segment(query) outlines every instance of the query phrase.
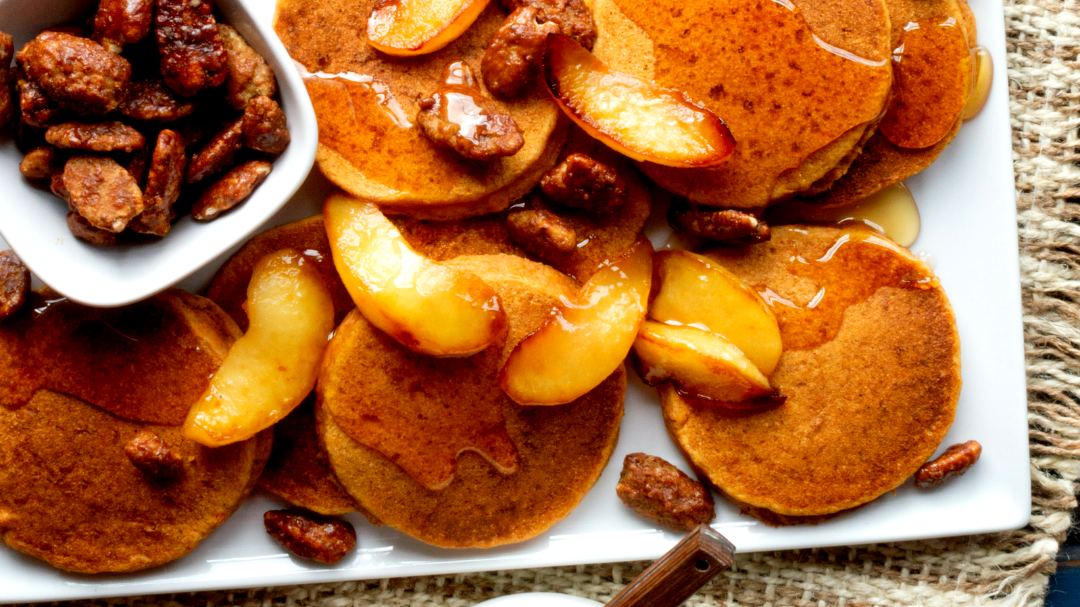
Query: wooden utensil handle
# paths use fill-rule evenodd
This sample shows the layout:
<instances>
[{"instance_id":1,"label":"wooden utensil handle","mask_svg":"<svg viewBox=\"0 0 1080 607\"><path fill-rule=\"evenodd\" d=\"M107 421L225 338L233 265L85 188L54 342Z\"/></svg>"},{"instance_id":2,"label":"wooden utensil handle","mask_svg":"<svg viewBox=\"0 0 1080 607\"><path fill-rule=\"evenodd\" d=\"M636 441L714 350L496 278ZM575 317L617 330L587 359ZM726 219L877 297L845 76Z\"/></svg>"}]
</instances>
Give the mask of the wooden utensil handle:
<instances>
[{"instance_id":1,"label":"wooden utensil handle","mask_svg":"<svg viewBox=\"0 0 1080 607\"><path fill-rule=\"evenodd\" d=\"M613 598L605 607L678 607L718 573L729 568L733 562L735 548L727 539L707 525L700 525L671 550L654 563Z\"/></svg>"}]
</instances>

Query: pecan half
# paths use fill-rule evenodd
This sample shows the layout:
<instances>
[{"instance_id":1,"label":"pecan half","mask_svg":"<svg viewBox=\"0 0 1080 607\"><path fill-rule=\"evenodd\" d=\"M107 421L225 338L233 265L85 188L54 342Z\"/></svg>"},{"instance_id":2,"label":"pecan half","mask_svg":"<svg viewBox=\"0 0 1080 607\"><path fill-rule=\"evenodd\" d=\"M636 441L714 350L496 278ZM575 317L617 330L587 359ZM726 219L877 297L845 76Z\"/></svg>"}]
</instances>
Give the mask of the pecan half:
<instances>
[{"instance_id":1,"label":"pecan half","mask_svg":"<svg viewBox=\"0 0 1080 607\"><path fill-rule=\"evenodd\" d=\"M485 84L494 95L505 99L516 98L531 90L540 73L541 62L546 46L547 35L561 31L555 23L537 23L538 10L534 7L522 6L511 14L493 37L482 58L481 69Z\"/></svg>"},{"instance_id":2,"label":"pecan half","mask_svg":"<svg viewBox=\"0 0 1080 607\"><path fill-rule=\"evenodd\" d=\"M143 429L125 447L125 452L132 464L141 471L148 481L159 484L175 482L183 475L183 460L178 454L167 446L158 435L149 430Z\"/></svg>"},{"instance_id":3,"label":"pecan half","mask_svg":"<svg viewBox=\"0 0 1080 607\"><path fill-rule=\"evenodd\" d=\"M145 146L145 137L135 129L118 121L106 121L100 123L92 124L73 122L67 122L52 126L47 131L45 137L48 143L58 148L103 152L119 151L129 153Z\"/></svg>"},{"instance_id":4,"label":"pecan half","mask_svg":"<svg viewBox=\"0 0 1080 607\"><path fill-rule=\"evenodd\" d=\"M278 103L266 96L258 96L249 102L242 118L242 127L245 143L251 149L272 154L280 154L285 150L290 141L286 117Z\"/></svg>"},{"instance_id":5,"label":"pecan half","mask_svg":"<svg viewBox=\"0 0 1080 607\"><path fill-rule=\"evenodd\" d=\"M575 250L577 245L577 236L575 230L559 216L547 210L533 209L516 209L507 214L506 223L510 237L518 246L545 261L558 261Z\"/></svg>"},{"instance_id":6,"label":"pecan half","mask_svg":"<svg viewBox=\"0 0 1080 607\"><path fill-rule=\"evenodd\" d=\"M625 202L627 194L627 185L614 168L599 162L584 154L576 153L570 155L556 167L544 174L541 180L541 189L549 197L567 206L598 213L609 213L615 210Z\"/></svg>"},{"instance_id":7,"label":"pecan half","mask_svg":"<svg viewBox=\"0 0 1080 607\"><path fill-rule=\"evenodd\" d=\"M700 210L692 206L681 206L673 204L668 213L669 224L677 232L712 241L728 242L735 244L752 244L770 240L771 232L768 224L751 214L733 209L717 210Z\"/></svg>"},{"instance_id":8,"label":"pecan half","mask_svg":"<svg viewBox=\"0 0 1080 607\"><path fill-rule=\"evenodd\" d=\"M486 161L515 154L525 143L521 130L510 115L500 110L494 103L483 96L470 69L465 63L459 61L449 64L444 71L444 83L429 97L420 102L420 109L417 119L422 131L436 146L452 149L464 157L474 160Z\"/></svg>"},{"instance_id":9,"label":"pecan half","mask_svg":"<svg viewBox=\"0 0 1080 607\"><path fill-rule=\"evenodd\" d=\"M348 522L315 515L302 515L283 510L274 510L264 513L264 525L268 534L296 556L328 564L335 564L342 560L356 546L356 534L352 525Z\"/></svg>"},{"instance_id":10,"label":"pecan half","mask_svg":"<svg viewBox=\"0 0 1080 607\"><path fill-rule=\"evenodd\" d=\"M166 129L159 134L152 158L144 192L144 211L130 223L130 227L134 232L159 236L166 236L171 228L171 223L174 217L173 206L179 197L187 162L187 158L182 138L174 131Z\"/></svg>"},{"instance_id":11,"label":"pecan half","mask_svg":"<svg viewBox=\"0 0 1080 607\"><path fill-rule=\"evenodd\" d=\"M64 117L64 111L46 95L45 90L33 82L25 79L18 81L17 88L19 100L20 118L22 124L30 127L41 128L47 128L62 121Z\"/></svg>"},{"instance_id":12,"label":"pecan half","mask_svg":"<svg viewBox=\"0 0 1080 607\"><path fill-rule=\"evenodd\" d=\"M116 233L110 231L98 229L94 227L84 218L76 212L73 211L68 213L66 220L69 229L76 238L98 246L114 246L117 242L117 238Z\"/></svg>"},{"instance_id":13,"label":"pecan half","mask_svg":"<svg viewBox=\"0 0 1080 607\"><path fill-rule=\"evenodd\" d=\"M46 145L35 148L26 154L20 164L20 171L26 179L35 180L49 179L56 173L63 170L63 160L55 147Z\"/></svg>"},{"instance_id":14,"label":"pecan half","mask_svg":"<svg viewBox=\"0 0 1080 607\"><path fill-rule=\"evenodd\" d=\"M218 30L227 53L228 77L226 84L226 99L234 109L243 110L254 99L261 96L271 97L276 93L277 87L274 73L263 57L250 47L236 29L224 24L218 24Z\"/></svg>"},{"instance_id":15,"label":"pecan half","mask_svg":"<svg viewBox=\"0 0 1080 607\"><path fill-rule=\"evenodd\" d=\"M201 150L192 157L188 165L185 179L186 183L196 183L227 168L232 163L235 156L244 146L243 128L243 118L241 117L228 125L214 136Z\"/></svg>"},{"instance_id":16,"label":"pecan half","mask_svg":"<svg viewBox=\"0 0 1080 607\"><path fill-rule=\"evenodd\" d=\"M228 76L228 57L213 14L213 6L211 0L157 0L157 10L155 18L155 32L161 59L161 71L167 85L182 96L191 96L201 91L223 84Z\"/></svg>"},{"instance_id":17,"label":"pecan half","mask_svg":"<svg viewBox=\"0 0 1080 607\"><path fill-rule=\"evenodd\" d=\"M154 0L101 0L93 22L93 38L113 53L119 54L125 45L137 43L148 34L152 24Z\"/></svg>"},{"instance_id":18,"label":"pecan half","mask_svg":"<svg viewBox=\"0 0 1080 607\"><path fill-rule=\"evenodd\" d=\"M118 109L119 113L126 117L142 121L171 122L190 115L195 110L195 104L189 101L182 100L160 80L149 80L130 83L126 97Z\"/></svg>"},{"instance_id":19,"label":"pecan half","mask_svg":"<svg viewBox=\"0 0 1080 607\"><path fill-rule=\"evenodd\" d=\"M249 197L256 187L268 176L272 169L271 163L264 161L250 161L233 169L206 190L192 208L192 218L201 222L211 221Z\"/></svg>"},{"instance_id":20,"label":"pecan half","mask_svg":"<svg viewBox=\"0 0 1080 607\"><path fill-rule=\"evenodd\" d=\"M967 441L967 442L950 446L942 455L919 468L915 475L915 482L918 487L926 488L939 486L954 478L961 476L973 465L977 462L981 454L981 445L976 441Z\"/></svg>"},{"instance_id":21,"label":"pecan half","mask_svg":"<svg viewBox=\"0 0 1080 607\"><path fill-rule=\"evenodd\" d=\"M634 453L626 456L616 491L622 501L640 515L662 526L678 531L689 531L703 523L707 523L715 518L715 504L709 491L699 482L692 479L674 466L661 458L641 453Z\"/></svg>"},{"instance_id":22,"label":"pecan half","mask_svg":"<svg viewBox=\"0 0 1080 607\"><path fill-rule=\"evenodd\" d=\"M37 83L49 97L62 107L83 115L105 114L116 109L122 100L131 74L131 65L127 60L110 52L93 40L64 33L46 31L40 34L20 50L16 57L30 79Z\"/></svg>"},{"instance_id":23,"label":"pecan half","mask_svg":"<svg viewBox=\"0 0 1080 607\"><path fill-rule=\"evenodd\" d=\"M75 156L67 161L62 176L62 186L67 194L66 198L72 209L77 212L96 228L117 233L123 232L129 221L144 210L142 193L131 174L114 160L108 157L96 156Z\"/></svg>"},{"instance_id":24,"label":"pecan half","mask_svg":"<svg viewBox=\"0 0 1080 607\"><path fill-rule=\"evenodd\" d=\"M0 251L0 321L6 320L20 310L29 296L31 281L29 269L24 265L16 254L10 250Z\"/></svg>"},{"instance_id":25,"label":"pecan half","mask_svg":"<svg viewBox=\"0 0 1080 607\"><path fill-rule=\"evenodd\" d=\"M597 38L597 29L591 13L583 0L500 0L505 9L510 12L515 11L524 6L536 8L538 12L537 19L541 22L550 22L557 25L562 33L572 38L587 49L592 50Z\"/></svg>"}]
</instances>

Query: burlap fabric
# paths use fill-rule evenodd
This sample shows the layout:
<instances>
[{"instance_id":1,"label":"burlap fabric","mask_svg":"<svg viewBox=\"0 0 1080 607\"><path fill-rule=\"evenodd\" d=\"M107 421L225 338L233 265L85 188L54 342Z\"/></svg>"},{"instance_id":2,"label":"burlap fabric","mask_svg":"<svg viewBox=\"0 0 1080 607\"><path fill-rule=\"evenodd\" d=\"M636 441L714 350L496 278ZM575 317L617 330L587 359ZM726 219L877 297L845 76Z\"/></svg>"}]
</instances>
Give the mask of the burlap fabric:
<instances>
[{"instance_id":1,"label":"burlap fabric","mask_svg":"<svg viewBox=\"0 0 1080 607\"><path fill-rule=\"evenodd\" d=\"M854 607L861 605L1041 605L1058 547L1069 527L1080 470L1080 406L1073 395L1080 394L1080 203L1080 135L1080 0L1005 1L1012 120L1029 384L1029 414L1033 495L1031 524L1021 531L944 540L739 556L735 567L697 594L687 605L834 605ZM467 606L501 595L529 591L563 592L605 601L642 570L646 563L619 564L432 577L113 600L106 604L210 607L218 605L343 607L377 605L392 607Z\"/></svg>"}]
</instances>

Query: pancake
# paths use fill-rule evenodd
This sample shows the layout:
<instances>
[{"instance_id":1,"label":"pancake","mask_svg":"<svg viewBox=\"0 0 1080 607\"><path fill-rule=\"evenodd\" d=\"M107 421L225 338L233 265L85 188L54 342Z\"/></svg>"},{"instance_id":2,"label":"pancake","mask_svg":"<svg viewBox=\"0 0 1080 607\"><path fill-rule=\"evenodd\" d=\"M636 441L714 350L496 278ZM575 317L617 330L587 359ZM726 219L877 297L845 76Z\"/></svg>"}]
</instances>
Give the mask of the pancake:
<instances>
[{"instance_id":1,"label":"pancake","mask_svg":"<svg viewBox=\"0 0 1080 607\"><path fill-rule=\"evenodd\" d=\"M511 401L498 386L498 373L511 348L545 320L558 299L576 292L576 283L552 269L518 257L496 255L458 258L447 263L477 274L499 293L508 316L509 332L506 342L466 359L431 358L407 351L353 312L333 337L319 381L318 429L335 475L359 503L387 525L427 543L441 547L472 548L499 546L532 538L568 515L599 477L616 444L626 388L626 371L621 367L589 394L571 403L553 407L523 407ZM500 458L500 454L479 453L485 444L447 443L453 437L476 435L506 437L510 440L512 473L503 474L487 457ZM429 489L415 479L448 452L454 463L448 483L442 489ZM364 445L376 443L380 450Z\"/></svg>"},{"instance_id":2,"label":"pancake","mask_svg":"<svg viewBox=\"0 0 1080 607\"><path fill-rule=\"evenodd\" d=\"M42 389L26 405L14 411L0 408L0 539L11 548L43 560L58 568L81 573L128 572L161 565L185 555L238 508L253 488L270 450L270 433L264 433L248 441L217 449L205 448L181 437L180 427L143 424L126 421L75 398ZM184 474L179 481L162 487L147 481L125 454L125 445L143 429L151 430L184 459Z\"/></svg>"},{"instance_id":3,"label":"pancake","mask_svg":"<svg viewBox=\"0 0 1080 607\"><path fill-rule=\"evenodd\" d=\"M430 219L459 219L503 210L531 189L554 163L562 144L568 122L539 84L534 92L509 102L491 98L497 107L511 115L524 134L525 144L515 155L483 163L468 160L429 141L415 124L420 102L439 86L443 69L451 61L465 61L477 76L481 74L480 62L487 45L508 14L494 1L470 28L456 40L437 53L400 59L376 52L366 41L366 20L379 0L284 0L278 4L274 27L290 54L308 73L305 81L319 120L320 142L316 161L329 179L350 194L375 203L389 212Z\"/></svg>"},{"instance_id":4,"label":"pancake","mask_svg":"<svg viewBox=\"0 0 1080 607\"><path fill-rule=\"evenodd\" d=\"M827 207L847 206L920 172L934 162L959 132L962 121L958 117L943 137L931 146L920 148L901 147L891 142L885 134L876 131L847 170L818 182L807 193L804 202ZM886 0L892 22L892 46L897 49L903 42L904 28L910 23L945 17L955 18L970 49L977 45L976 24L966 0ZM922 105L933 109L936 104L931 100Z\"/></svg>"},{"instance_id":5,"label":"pancake","mask_svg":"<svg viewBox=\"0 0 1080 607\"><path fill-rule=\"evenodd\" d=\"M610 66L679 90L709 108L727 123L737 143L734 155L714 169L681 169L641 162L641 169L662 187L701 205L741 208L758 208L807 188L844 160L866 135L866 130L880 116L887 100L892 78L886 62L891 53L889 19L883 0L855 4L838 0L801 0L793 4L768 0L693 0L596 0L592 2L600 36L594 53Z\"/></svg>"},{"instance_id":6,"label":"pancake","mask_svg":"<svg viewBox=\"0 0 1080 607\"><path fill-rule=\"evenodd\" d=\"M959 339L951 306L933 274L911 254L868 228L846 228L785 226L774 228L771 242L706 253L766 297L776 312L785 349L769 381L787 400L782 406L764 412L735 414L708 402L683 398L670 386L660 389L666 428L699 474L746 511L773 525L815 521L863 505L900 485L931 457L952 423L961 385Z\"/></svg>"},{"instance_id":7,"label":"pancake","mask_svg":"<svg viewBox=\"0 0 1080 607\"><path fill-rule=\"evenodd\" d=\"M27 311L18 322L0 325L1 360L23 359L0 367L0 380L16 388L1 395L7 408L18 408L39 389L48 389L74 396L131 421L180 426L184 422L191 404L208 388L210 375L218 368L232 343L241 333L232 320L211 301L173 288L144 301L116 309L96 309L78 305L52 293L34 297L39 301L34 311Z\"/></svg>"},{"instance_id":8,"label":"pancake","mask_svg":"<svg viewBox=\"0 0 1080 607\"><path fill-rule=\"evenodd\" d=\"M324 515L341 515L358 510L357 503L339 485L329 469L325 455L319 447L315 427L313 395L274 426L273 450L258 482L258 486L299 507Z\"/></svg>"}]
</instances>

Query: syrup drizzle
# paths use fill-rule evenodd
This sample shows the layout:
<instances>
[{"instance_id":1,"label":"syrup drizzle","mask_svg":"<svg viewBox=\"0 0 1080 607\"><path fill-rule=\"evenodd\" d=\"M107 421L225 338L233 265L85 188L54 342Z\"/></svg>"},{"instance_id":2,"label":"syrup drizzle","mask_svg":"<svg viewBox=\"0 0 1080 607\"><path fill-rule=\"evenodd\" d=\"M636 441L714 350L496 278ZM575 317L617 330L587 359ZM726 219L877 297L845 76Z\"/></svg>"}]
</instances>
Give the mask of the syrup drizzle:
<instances>
[{"instance_id":1,"label":"syrup drizzle","mask_svg":"<svg viewBox=\"0 0 1080 607\"><path fill-rule=\"evenodd\" d=\"M967 121L978 115L987 102L993 81L993 60L988 50L982 46L978 46L971 50L974 63L972 89L968 99L961 114L961 119Z\"/></svg>"},{"instance_id":2,"label":"syrup drizzle","mask_svg":"<svg viewBox=\"0 0 1080 607\"><path fill-rule=\"evenodd\" d=\"M857 63L871 67L882 67L887 64L888 59L884 59L877 61L863 57L852 52L830 44L826 42L814 33L810 34L815 43L823 49L837 56ZM797 11L795 5L789 0L772 0L777 4L793 12Z\"/></svg>"},{"instance_id":3,"label":"syrup drizzle","mask_svg":"<svg viewBox=\"0 0 1080 607\"><path fill-rule=\"evenodd\" d=\"M857 223L863 224L884 234L903 247L910 247L919 236L921 221L916 201L905 184L899 183L887 187L872 195L851 205L834 208L823 208L797 202L783 204L770 211L768 221L776 225L791 223L808 223L846 225Z\"/></svg>"},{"instance_id":4,"label":"syrup drizzle","mask_svg":"<svg viewBox=\"0 0 1080 607\"><path fill-rule=\"evenodd\" d=\"M345 72L333 74L322 71L311 73L299 62L294 61L297 70L305 81L313 79L336 81L342 81L357 84L364 90L373 93L378 104L383 108L394 124L403 129L409 129L414 126L406 113L386 84L369 75L352 72Z\"/></svg>"}]
</instances>

